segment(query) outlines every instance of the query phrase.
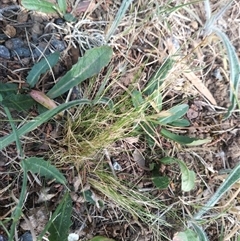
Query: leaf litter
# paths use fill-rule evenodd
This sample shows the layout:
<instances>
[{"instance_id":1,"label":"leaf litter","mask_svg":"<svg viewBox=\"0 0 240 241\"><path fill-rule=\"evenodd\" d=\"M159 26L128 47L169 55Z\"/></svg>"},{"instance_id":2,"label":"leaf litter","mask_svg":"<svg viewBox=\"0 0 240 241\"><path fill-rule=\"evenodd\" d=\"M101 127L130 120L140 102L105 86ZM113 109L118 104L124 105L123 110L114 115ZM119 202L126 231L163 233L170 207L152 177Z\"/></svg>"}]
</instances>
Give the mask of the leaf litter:
<instances>
[{"instance_id":1,"label":"leaf litter","mask_svg":"<svg viewBox=\"0 0 240 241\"><path fill-rule=\"evenodd\" d=\"M178 158L185 161L189 169L194 170L200 178L197 182L196 189L188 195L181 193L179 178L179 169L176 165L170 166L160 166L159 172L172 178L169 188L165 190L156 190L150 181L149 173L144 171L141 167L145 167L145 159L138 150L146 148L142 140L135 137L126 137L126 141L117 141L108 147L110 153L121 167L115 175L122 181L127 182L126 187L130 189L136 187L140 190L149 190L153 197L164 201L167 206L175 204L190 212L193 208L190 204L196 201L196 195L202 203L223 180L222 171L232 168L239 163L239 152L240 126L239 117L235 113L229 120L221 121L221 113L228 104L228 81L226 77L226 57L217 44L213 46L198 50L197 56L184 63L184 68L198 70L194 72L183 72L181 77L178 73L179 67L170 75L166 85L171 84L171 88L166 91L166 95L169 99L168 104L171 108L176 100L187 100L193 112L188 112L188 116L191 126L185 130L191 137L206 138L213 138L212 143L206 144L202 148L194 147L183 149L177 145L160 137L162 148L155 153L146 152L147 159L157 162L163 154L174 155ZM118 78L117 88L135 84L138 88L142 88L153 73L172 50L168 40L159 34L159 29L170 35L165 26L166 22L162 21L157 22L153 19L144 20L151 9L146 8L143 13L140 4L134 3L139 12L137 16L131 13L127 14L114 37L115 58L112 62L116 68L111 74L113 79ZM98 234L121 240L158 240L152 230L141 220L134 218L124 218L130 215L110 198L105 196L98 189L97 196L104 204L105 209L82 201L74 203L74 210L72 231L78 230L81 238L87 240ZM7 158L0 167L2 174L0 188L1 209L0 216L5 218L12 211L8 205L11 201L10 195L4 187L9 186L17 197L19 185L16 181L10 183L17 175L16 155L13 144L6 149L4 154ZM181 46L187 47L182 51L191 52L195 51L187 41L190 36L195 38L195 32L199 30L191 11L196 10L198 16L202 19L201 13L202 5L195 5L186 12L173 12L168 18L169 23L174 25L174 34ZM31 60L21 60L21 65L16 57L10 60L1 59L0 82L9 82L8 75L20 85L22 80L27 72L13 71L22 69L22 63L26 69L32 66ZM87 172L96 168L96 164L89 161L84 169L73 168L71 164L56 163L67 177L69 185L75 185L76 190L81 191L87 182ZM60 142L48 136L45 126L24 138L28 150L27 155L31 155L37 151L39 155L51 156L51 154L39 152L38 146L43 141L36 136L45 135L48 143L53 151L59 149ZM113 17L118 7L118 2L107 1L108 8L103 4L89 9L88 16L92 19L104 19ZM163 229L172 239L179 226L178 219L162 215L173 227ZM25 204L25 212L32 209L37 201L38 196L33 187ZM212 240L217 240L219 236L219 231L214 224L210 223L206 229ZM224 220L226 229L225 237L232 238L231 230L235 230L231 221L231 217L227 215ZM237 28L234 23L232 26L226 26L237 50L240 45L234 39L238 36ZM223 201L223 206L229 204L238 208L240 202L239 198L229 195ZM49 195L40 209L47 204L55 208L58 197ZM239 7L236 3L226 15L232 19L237 17ZM67 68L71 68L71 65L55 68L54 75L61 76ZM50 183L46 187L56 190L50 195L61 195L61 186L57 187ZM41 34L41 18L36 20L37 24L31 34ZM1 136L10 130L6 122L1 121ZM131 74L134 68L142 68L142 72L136 74L139 79L139 83L134 82L135 75ZM222 80L214 76L213 72L215 68L222 69ZM25 37L25 33L22 28L16 27L16 37ZM48 86L50 75L42 79L42 87ZM117 70L118 63L124 63L125 69L123 73ZM118 92L115 85L110 91L113 96ZM75 178L80 174L82 183L78 183ZM25 14L24 24L31 15ZM135 23L142 18L142 26ZM32 215L27 213L28 219L32 220ZM20 234L24 233L25 228L21 227ZM38 184L33 181L32 185L37 188ZM4 0L4 5L13 2ZM103 161L97 165L102 165L107 170ZM64 144L60 151L65 152ZM213 5L217 7L218 3L214 1ZM215 221L221 226L221 220ZM2 120L6 117L1 113ZM82 9L87 7L77 5ZM13 28L9 34L14 34ZM199 108L199 102L204 103ZM131 76L127 80L124 76ZM65 138L58 135L58 139ZM153 212L160 211L153 208ZM35 220L32 224L40 222ZM204 168L206 163L209 168ZM49 214L48 209L44 214ZM151 0L149 4L153 8ZM204 68L200 68L204 62ZM232 207L231 213L235 212Z\"/></svg>"}]
</instances>

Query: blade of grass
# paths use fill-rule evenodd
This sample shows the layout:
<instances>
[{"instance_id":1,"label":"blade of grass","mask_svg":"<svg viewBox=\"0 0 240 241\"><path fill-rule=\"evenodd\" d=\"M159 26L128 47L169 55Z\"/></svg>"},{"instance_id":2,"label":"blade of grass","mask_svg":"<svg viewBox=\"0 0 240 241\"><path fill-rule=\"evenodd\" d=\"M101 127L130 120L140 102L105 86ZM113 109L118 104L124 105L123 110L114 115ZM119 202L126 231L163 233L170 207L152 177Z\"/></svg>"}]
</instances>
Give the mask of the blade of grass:
<instances>
[{"instance_id":1,"label":"blade of grass","mask_svg":"<svg viewBox=\"0 0 240 241\"><path fill-rule=\"evenodd\" d=\"M109 41L112 35L113 35L117 28L120 22L124 16L129 6L132 2L132 0L123 0L121 6L118 11L116 16L113 22L106 35L106 41Z\"/></svg>"},{"instance_id":2,"label":"blade of grass","mask_svg":"<svg viewBox=\"0 0 240 241\"><path fill-rule=\"evenodd\" d=\"M209 200L204 207L202 207L198 213L194 215L194 219L200 219L204 213L205 213L212 208L227 191L230 190L230 189L232 185L240 180L240 162L231 172L227 178L221 185Z\"/></svg>"},{"instance_id":3,"label":"blade of grass","mask_svg":"<svg viewBox=\"0 0 240 241\"><path fill-rule=\"evenodd\" d=\"M205 232L202 228L203 227L196 225L198 224L192 223L192 225L195 231L200 239L198 240L205 241L209 241L209 240Z\"/></svg>"},{"instance_id":4,"label":"blade of grass","mask_svg":"<svg viewBox=\"0 0 240 241\"><path fill-rule=\"evenodd\" d=\"M4 110L8 118L8 120L11 126L13 133L16 144L18 154L22 159L24 155L23 152L19 136L17 132L16 125L15 127L14 120L12 118L11 114L8 108L6 107L4 107Z\"/></svg>"},{"instance_id":5,"label":"blade of grass","mask_svg":"<svg viewBox=\"0 0 240 241\"><path fill-rule=\"evenodd\" d=\"M23 126L17 130L17 135L20 137L29 132L35 129L40 125L44 123L56 115L60 113L65 110L77 105L90 104L91 104L91 101L84 99L80 100L78 100L72 101L68 103L65 103L51 110L49 110L40 115L32 120L28 123ZM0 138L0 149L2 149L7 146L11 143L15 141L15 135L16 134L12 133L10 135Z\"/></svg>"},{"instance_id":6,"label":"blade of grass","mask_svg":"<svg viewBox=\"0 0 240 241\"><path fill-rule=\"evenodd\" d=\"M211 16L212 15L208 12L212 10L208 9L210 8L210 5L208 1L205 1L205 8L206 12L207 20L204 27L205 35L205 36L211 33L211 31L214 27L214 25L216 22L225 12L230 6L232 4L233 0L231 0L226 3L228 4L226 4L215 14ZM211 18L208 18L209 17Z\"/></svg>"},{"instance_id":7,"label":"blade of grass","mask_svg":"<svg viewBox=\"0 0 240 241\"><path fill-rule=\"evenodd\" d=\"M16 224L17 225L22 214L22 208L24 204L25 197L26 197L27 179L27 172L25 171L23 171L23 178L21 186L21 191L20 195L19 200L15 209L13 212L11 217L13 221L12 222L10 230L8 239L9 241L13 241L14 240L14 236L16 228Z\"/></svg>"},{"instance_id":8,"label":"blade of grass","mask_svg":"<svg viewBox=\"0 0 240 241\"><path fill-rule=\"evenodd\" d=\"M229 108L228 107L228 112L225 116L225 119L229 117L236 106L237 101L238 97L238 91L240 79L240 65L237 54L234 47L228 38L226 34L216 27L214 27L213 30L220 38L222 40L225 47L227 51L228 58L230 70L230 98L231 104Z\"/></svg>"}]
</instances>

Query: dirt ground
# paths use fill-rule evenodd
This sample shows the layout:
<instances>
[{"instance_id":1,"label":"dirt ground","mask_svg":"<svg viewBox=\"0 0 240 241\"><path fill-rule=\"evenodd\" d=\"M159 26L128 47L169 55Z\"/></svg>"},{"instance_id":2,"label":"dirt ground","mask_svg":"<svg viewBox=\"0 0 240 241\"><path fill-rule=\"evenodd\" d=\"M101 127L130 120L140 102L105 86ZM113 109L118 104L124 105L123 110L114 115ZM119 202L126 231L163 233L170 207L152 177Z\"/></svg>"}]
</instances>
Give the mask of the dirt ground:
<instances>
[{"instance_id":1,"label":"dirt ground","mask_svg":"<svg viewBox=\"0 0 240 241\"><path fill-rule=\"evenodd\" d=\"M119 140L111 145L111 158L118 162L124 171L117 173L119 180L141 189L151 189L151 197L161 200L165 200L165 205L169 206L173 205L180 218L168 218L167 222L171 223L171 227L160 226L160 232L164 232L166 237L161 240L171 240L175 232L183 230L181 221L185 218L184 214L190 212L194 209L190 203L205 202L222 182L229 170L234 168L240 161L240 123L239 110L234 113L227 120L223 120L223 116L229 103L229 80L227 76L226 55L221 48L221 42L214 39L199 50L195 48L202 42L196 37L200 32L200 26L204 21L203 6L199 3L194 4L195 13L185 10L181 14L177 12L169 17L169 23L173 29L167 33L165 23L160 23L150 18L144 18L150 11L144 1L134 2L132 8L136 9L137 14L135 21L143 20L133 31L120 38L120 34L134 21L128 15L118 29L117 36L111 43L115 53L112 62L113 68L112 79L117 75L117 70L122 65L127 67L127 71L119 77L117 86L112 86L113 96L121 94L131 83L133 77L141 66L143 70L139 78L139 88L145 84L170 52L176 38L182 47L182 56L189 56L186 61L213 96L216 105L212 104L203 93L199 92L191 81L187 81L177 73L177 68L171 78L177 77L165 94L171 105L182 102L189 104L189 110L186 117L190 122L191 126L178 131L192 137L205 138L212 138L211 142L202 146L183 148L161 137L159 139L168 155L172 155L186 162L189 168L194 170L198 176L195 190L188 194L181 191L179 181L179 170L177 166L162 166L161 170L164 175L171 176L171 183L169 188L165 190L156 190L150 181L148 171L144 170L133 162L129 154L134 150L133 146L146 151L142 153L148 162L155 161L164 155L158 151L149 155L148 149L138 140ZM4 17L0 20L0 83L17 83L20 90L26 86L25 80L29 70L37 60L41 58L38 48L46 54L56 50L61 51L61 61L54 67L53 72L56 79L66 73L84 52L81 46L74 46L62 29L61 19L56 16L48 16L21 9L18 1L2 0L0 4L0 10L11 7L10 11L0 12ZM103 195L100 190L95 189L95 196L105 202L105 208L98 208L90 202L84 202L80 189L80 181L85 185L89 185L87 180L79 180L79 176L88 177L84 170L77 170L73 164L61 164L59 168L67 176L69 186L73 187L72 198L74 204L72 232L78 232L82 240L88 240L97 235L101 235L118 240L130 241L135 240L142 241L157 240L155 232L142 221L114 204L109 197ZM37 183L38 177L31 175L29 179L28 195L25 203L23 212L30 221L37 234L42 230L51 211L55 209L63 194L63 187L54 183L44 182L47 201L41 201L40 193L44 192L42 186ZM0 153L0 219L3 223L11 214L15 202L13 197L19 198L21 180L19 160L15 144L11 144ZM51 122L45 124L24 138L24 148L26 156L38 156L51 157L53 152L66 147L58 145L58 141L62 143L63 134L58 134L57 141L48 136L55 124ZM210 221L206 226L206 231L211 241L220 240L221 228L225 225L225 234L229 234L234 225L239 222L240 208L240 198L238 194L233 203L237 211L230 210L222 219ZM239 29L240 7L238 1L234 1L231 7L218 23L229 37L240 57ZM92 20L108 20L115 15L120 2L108 1L96 1L96 8L86 16ZM0 109L0 138L11 132L11 128L2 109ZM48 73L42 77L36 89L46 91L52 84L52 74ZM18 120L37 115L37 110L32 109L30 113L19 113L13 112L13 116ZM19 237L29 229L25 221L21 219L17 231ZM222 201L220 206L229 201L237 188ZM218 9L221 4L216 1L210 1L214 10ZM170 6L180 5L188 1L172 1ZM159 36L158 32L167 36L162 43L158 40ZM151 0L148 6L155 7L155 3ZM84 25L82 29L87 31L90 26ZM19 46L14 39L22 39ZM105 28L96 24L93 28ZM6 234L0 226L0 234ZM84 13L78 13L78 18L82 17ZM194 13L198 16L198 22L194 17ZM195 55L187 55L196 51ZM157 212L153 206L152 212ZM8 47L8 51L1 46ZM150 63L143 67L145 62ZM236 235L240 236L238 229Z\"/></svg>"}]
</instances>

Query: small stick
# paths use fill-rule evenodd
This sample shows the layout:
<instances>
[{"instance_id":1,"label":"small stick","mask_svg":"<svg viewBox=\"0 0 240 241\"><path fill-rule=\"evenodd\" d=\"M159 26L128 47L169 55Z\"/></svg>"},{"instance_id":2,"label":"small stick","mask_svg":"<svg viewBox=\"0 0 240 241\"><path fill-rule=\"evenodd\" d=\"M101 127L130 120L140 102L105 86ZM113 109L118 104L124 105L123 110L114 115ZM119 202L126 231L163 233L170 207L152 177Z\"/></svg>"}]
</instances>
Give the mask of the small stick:
<instances>
[{"instance_id":1,"label":"small stick","mask_svg":"<svg viewBox=\"0 0 240 241\"><path fill-rule=\"evenodd\" d=\"M108 161L108 163L115 178L117 178L117 176L112 164L112 162L109 154L107 150L107 149L102 150L104 151L104 155L105 155Z\"/></svg>"}]
</instances>

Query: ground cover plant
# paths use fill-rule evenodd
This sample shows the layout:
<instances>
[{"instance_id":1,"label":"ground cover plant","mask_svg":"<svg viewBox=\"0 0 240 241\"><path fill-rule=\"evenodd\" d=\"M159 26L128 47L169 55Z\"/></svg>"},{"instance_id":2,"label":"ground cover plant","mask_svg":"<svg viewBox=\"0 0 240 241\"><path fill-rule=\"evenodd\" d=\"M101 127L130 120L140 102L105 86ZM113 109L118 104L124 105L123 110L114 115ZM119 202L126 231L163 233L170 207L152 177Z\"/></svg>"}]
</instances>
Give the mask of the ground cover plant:
<instances>
[{"instance_id":1,"label":"ground cover plant","mask_svg":"<svg viewBox=\"0 0 240 241\"><path fill-rule=\"evenodd\" d=\"M239 155L239 62L237 54L239 31L236 24L239 14L239 4L231 0L227 4L215 2L197 2L124 1L120 2L102 1L96 3L92 1L45 1L37 2L22 0L23 8L18 13L19 5L7 0L1 8L0 17L5 20L1 37L3 41L0 84L1 104L1 168L1 221L0 238L9 240L30 237L34 240L176 240L239 240L239 182L240 176ZM35 49L20 51L10 48L7 38L16 37L23 34L27 36L28 46L37 47L42 55L35 55ZM26 28L26 22L33 10L35 15L44 12L40 18L30 17L35 20L36 27ZM12 23L22 14L28 17L23 20L24 31ZM45 32L38 32L40 40L44 35L45 47L41 48L43 42L34 42L34 33L44 27ZM231 19L231 29L224 25L224 15ZM16 58L24 68L16 69ZM22 52L32 52L32 56L25 56ZM215 32L219 39L209 33Z\"/></svg>"}]
</instances>

